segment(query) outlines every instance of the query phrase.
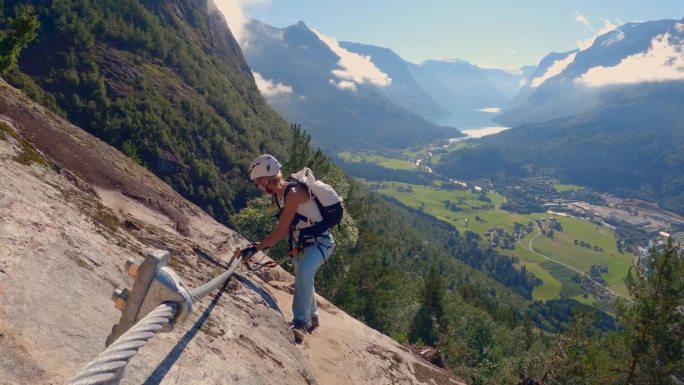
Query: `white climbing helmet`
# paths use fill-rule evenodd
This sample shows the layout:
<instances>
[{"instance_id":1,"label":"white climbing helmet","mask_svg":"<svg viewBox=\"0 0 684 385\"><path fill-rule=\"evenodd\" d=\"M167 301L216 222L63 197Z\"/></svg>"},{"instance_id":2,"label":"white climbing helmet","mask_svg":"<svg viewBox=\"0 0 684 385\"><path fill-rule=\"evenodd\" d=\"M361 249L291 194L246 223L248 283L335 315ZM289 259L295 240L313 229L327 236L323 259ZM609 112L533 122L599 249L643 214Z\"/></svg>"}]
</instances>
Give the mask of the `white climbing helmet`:
<instances>
[{"instance_id":1,"label":"white climbing helmet","mask_svg":"<svg viewBox=\"0 0 684 385\"><path fill-rule=\"evenodd\" d=\"M276 176L281 168L281 164L279 162L274 156L268 154L264 154L255 158L252 162L249 168L250 179L253 181L260 177L271 177Z\"/></svg>"}]
</instances>

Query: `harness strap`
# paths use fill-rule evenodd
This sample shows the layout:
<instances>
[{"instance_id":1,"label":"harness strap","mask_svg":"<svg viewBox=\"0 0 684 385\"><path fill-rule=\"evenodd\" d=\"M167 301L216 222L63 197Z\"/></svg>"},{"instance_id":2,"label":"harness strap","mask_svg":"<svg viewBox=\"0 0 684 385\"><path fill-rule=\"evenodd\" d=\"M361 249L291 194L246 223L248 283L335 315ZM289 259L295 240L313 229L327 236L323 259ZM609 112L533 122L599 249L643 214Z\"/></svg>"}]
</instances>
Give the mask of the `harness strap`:
<instances>
[{"instance_id":1,"label":"harness strap","mask_svg":"<svg viewBox=\"0 0 684 385\"><path fill-rule=\"evenodd\" d=\"M322 246L328 249L331 248L319 242L319 238L328 239L332 238L329 233L326 234L325 233L317 236L308 236L300 239L296 247L301 251L307 247L314 245L318 246L321 253L324 251L320 248Z\"/></svg>"}]
</instances>

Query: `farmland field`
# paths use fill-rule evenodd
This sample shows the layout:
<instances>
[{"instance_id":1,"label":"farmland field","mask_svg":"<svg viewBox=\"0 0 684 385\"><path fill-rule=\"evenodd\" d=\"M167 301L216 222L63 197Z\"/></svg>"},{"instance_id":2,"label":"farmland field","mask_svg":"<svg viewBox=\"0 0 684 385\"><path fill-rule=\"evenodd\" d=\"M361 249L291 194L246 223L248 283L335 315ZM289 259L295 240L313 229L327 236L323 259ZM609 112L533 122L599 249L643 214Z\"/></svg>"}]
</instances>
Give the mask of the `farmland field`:
<instances>
[{"instance_id":1,"label":"farmland field","mask_svg":"<svg viewBox=\"0 0 684 385\"><path fill-rule=\"evenodd\" d=\"M365 154L361 153L341 152L337 155L342 159L348 162L357 163L366 162L378 165L390 169L412 170L416 170L415 166L405 159L399 159L386 157L378 155Z\"/></svg>"},{"instance_id":2,"label":"farmland field","mask_svg":"<svg viewBox=\"0 0 684 385\"><path fill-rule=\"evenodd\" d=\"M545 282L534 289L533 299L543 300L561 297L575 298L583 294L582 288L571 278L578 273L571 268L587 274L593 265L602 265L608 270L600 276L606 281L608 288L622 295L628 295L623 279L632 263L632 257L617 250L615 236L611 230L583 219L555 215L547 213L518 214L499 209L505 198L493 192L482 193L470 190L446 189L436 183L431 186L414 185L403 183L387 182L385 183L369 183L378 193L393 197L410 207L422 210L426 213L453 224L462 232L469 230L483 235L483 246L490 242L484 235L492 229L500 228L507 232L513 232L515 222L526 226L529 222L544 219L544 226L554 218L562 227L562 231L555 230L552 238L539 234L539 228L535 225L535 231L524 235L515 245L513 250L496 249L501 253L518 257L521 265ZM583 302L594 303L594 297L582 298ZM552 262L543 255L559 263Z\"/></svg>"},{"instance_id":3,"label":"farmland field","mask_svg":"<svg viewBox=\"0 0 684 385\"><path fill-rule=\"evenodd\" d=\"M577 191L582 189L582 187L580 186L568 184L554 184L553 186L556 191L558 192L573 191Z\"/></svg>"}]
</instances>

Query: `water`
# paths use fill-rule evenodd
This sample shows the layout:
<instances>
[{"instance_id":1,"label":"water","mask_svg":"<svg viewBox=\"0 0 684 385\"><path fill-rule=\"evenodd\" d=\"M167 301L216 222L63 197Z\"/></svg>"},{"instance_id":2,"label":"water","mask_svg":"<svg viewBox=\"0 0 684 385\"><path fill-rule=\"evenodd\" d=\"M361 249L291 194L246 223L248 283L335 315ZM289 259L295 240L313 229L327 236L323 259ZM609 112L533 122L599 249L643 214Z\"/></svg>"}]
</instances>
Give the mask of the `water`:
<instances>
[{"instance_id":1,"label":"water","mask_svg":"<svg viewBox=\"0 0 684 385\"><path fill-rule=\"evenodd\" d=\"M469 138L480 138L484 136L496 134L506 130L511 127L497 126L491 126L489 127L484 127L475 129L463 130L461 131Z\"/></svg>"},{"instance_id":2,"label":"water","mask_svg":"<svg viewBox=\"0 0 684 385\"><path fill-rule=\"evenodd\" d=\"M459 138L461 140L472 138L480 138L484 136L496 134L505 130L509 129L509 127L500 126L490 120L501 112L501 107L485 107L487 108L475 109L466 108L458 109L451 109L452 115L435 123L438 124L452 126L457 128L467 136L466 138Z\"/></svg>"}]
</instances>

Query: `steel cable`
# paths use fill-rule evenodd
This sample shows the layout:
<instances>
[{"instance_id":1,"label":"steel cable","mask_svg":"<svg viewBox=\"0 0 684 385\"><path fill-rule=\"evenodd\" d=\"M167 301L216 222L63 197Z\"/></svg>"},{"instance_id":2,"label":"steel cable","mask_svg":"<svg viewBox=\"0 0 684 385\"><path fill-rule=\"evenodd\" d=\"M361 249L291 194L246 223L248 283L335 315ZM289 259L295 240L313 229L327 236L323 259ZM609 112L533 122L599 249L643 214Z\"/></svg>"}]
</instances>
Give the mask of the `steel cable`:
<instances>
[{"instance_id":1,"label":"steel cable","mask_svg":"<svg viewBox=\"0 0 684 385\"><path fill-rule=\"evenodd\" d=\"M67 382L67 385L95 385L118 384L124 369L132 358L147 342L151 338L173 319L178 309L177 303L167 302L159 305L127 331L88 364L75 376ZM235 258L227 270L206 283L190 291L190 295L193 303L201 299L212 292L229 279L237 268L240 262L240 258Z\"/></svg>"},{"instance_id":2,"label":"steel cable","mask_svg":"<svg viewBox=\"0 0 684 385\"><path fill-rule=\"evenodd\" d=\"M205 296L209 294L222 285L234 272L237 268L240 262L240 258L235 258L232 262L228 269L223 273L217 276L213 279L199 287L190 290L191 300L192 298L193 303L199 300Z\"/></svg>"}]
</instances>

